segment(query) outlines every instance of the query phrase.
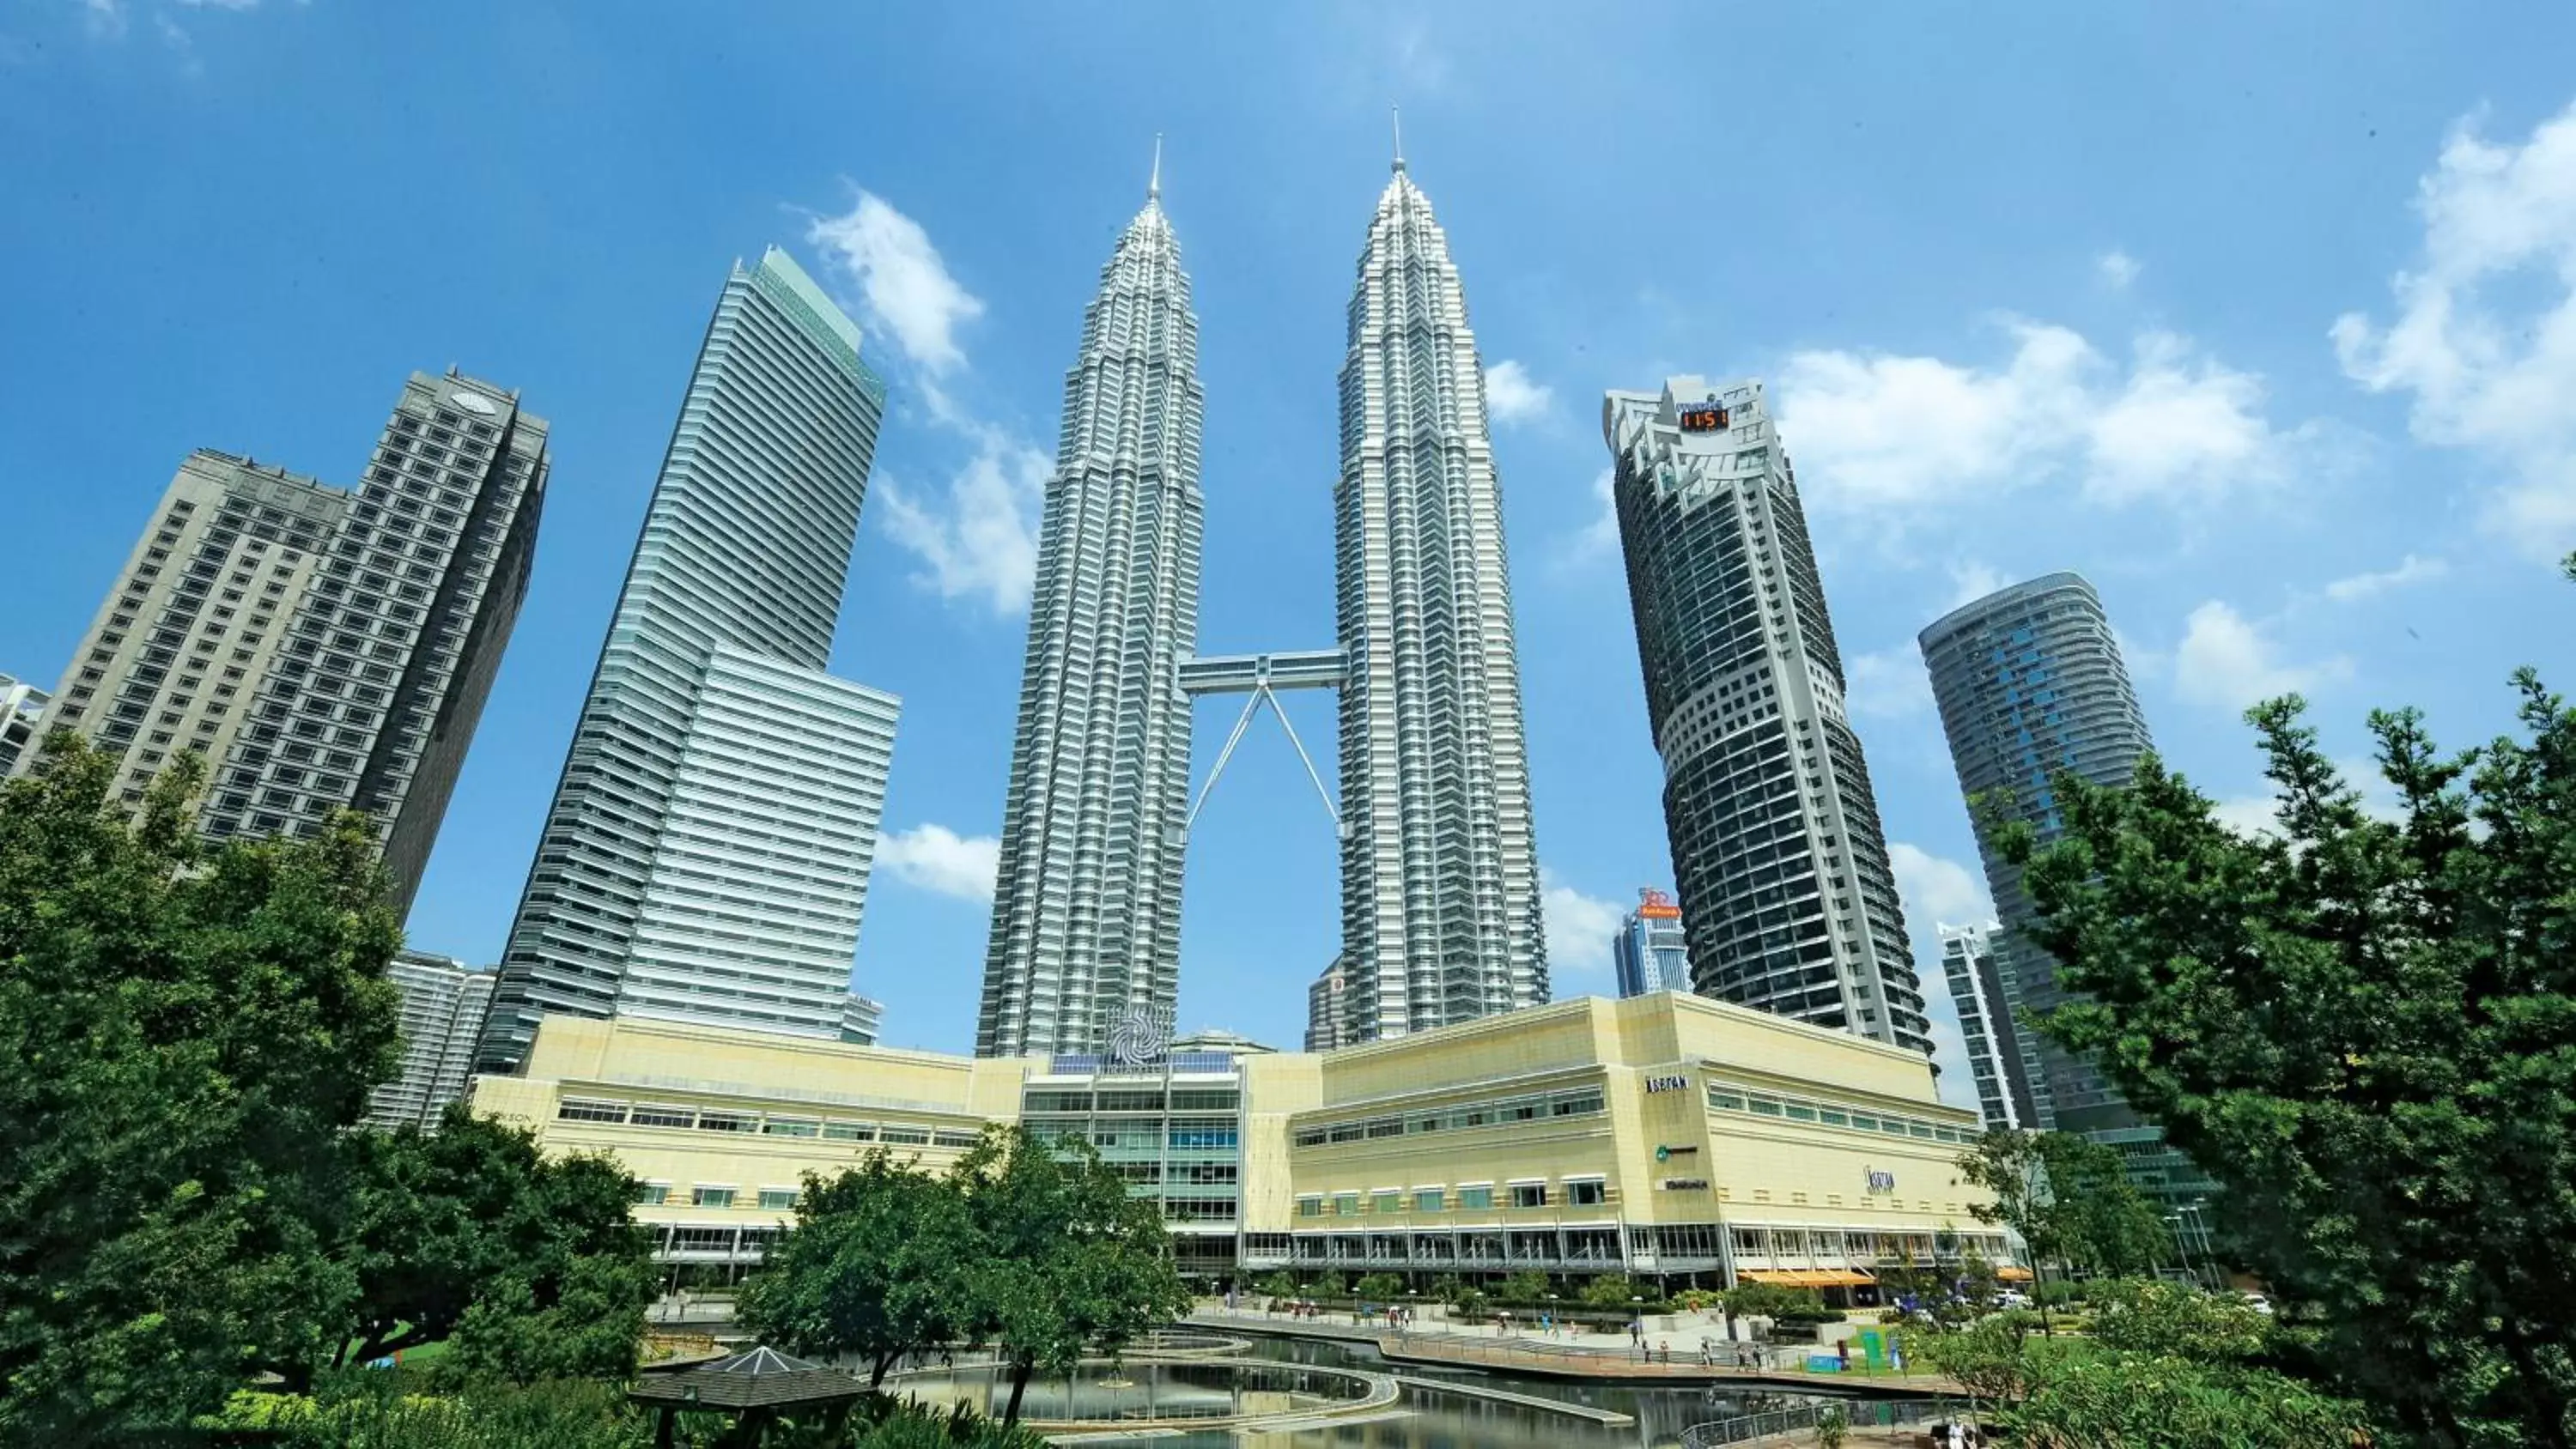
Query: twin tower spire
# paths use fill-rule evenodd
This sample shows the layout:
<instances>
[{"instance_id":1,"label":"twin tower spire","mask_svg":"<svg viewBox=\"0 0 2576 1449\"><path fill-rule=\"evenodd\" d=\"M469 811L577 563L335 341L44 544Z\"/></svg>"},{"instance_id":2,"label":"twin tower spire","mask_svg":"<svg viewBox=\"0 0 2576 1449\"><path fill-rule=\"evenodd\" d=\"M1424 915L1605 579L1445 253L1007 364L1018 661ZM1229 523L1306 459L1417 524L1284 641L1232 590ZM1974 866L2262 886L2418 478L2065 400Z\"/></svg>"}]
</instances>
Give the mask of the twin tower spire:
<instances>
[{"instance_id":1,"label":"twin tower spire","mask_svg":"<svg viewBox=\"0 0 2576 1449\"><path fill-rule=\"evenodd\" d=\"M1513 624L1482 376L1456 270L1427 201L1406 175L1397 131L1393 169L1361 254L1341 376L1342 450L1335 492L1345 1041L1392 1037L1548 999ZM1204 516L1196 320L1173 233L1160 211L1160 136L1143 209L1118 238L1087 311L1081 349L1066 377L1061 452L1047 489L978 1031L978 1055L1101 1054L1141 1024L1167 1029L1177 1000L1181 883L1188 817L1192 709L1181 666L1194 657Z\"/></svg>"}]
</instances>

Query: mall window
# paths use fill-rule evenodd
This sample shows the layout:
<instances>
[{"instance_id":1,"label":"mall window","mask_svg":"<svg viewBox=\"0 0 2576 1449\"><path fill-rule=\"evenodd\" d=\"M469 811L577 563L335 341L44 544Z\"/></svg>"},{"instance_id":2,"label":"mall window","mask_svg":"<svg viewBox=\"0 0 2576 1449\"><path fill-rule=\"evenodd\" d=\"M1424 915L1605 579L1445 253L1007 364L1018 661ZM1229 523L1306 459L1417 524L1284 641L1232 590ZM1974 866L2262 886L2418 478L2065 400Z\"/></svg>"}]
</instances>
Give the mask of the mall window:
<instances>
[{"instance_id":1,"label":"mall window","mask_svg":"<svg viewBox=\"0 0 2576 1449\"><path fill-rule=\"evenodd\" d=\"M812 1120L771 1117L763 1122L761 1129L762 1135L775 1135L806 1138L816 1137L819 1133L819 1124Z\"/></svg>"},{"instance_id":2,"label":"mall window","mask_svg":"<svg viewBox=\"0 0 2576 1449\"><path fill-rule=\"evenodd\" d=\"M1511 1207L1518 1209L1539 1208L1547 1206L1548 1197L1545 1183L1516 1183L1510 1185Z\"/></svg>"},{"instance_id":3,"label":"mall window","mask_svg":"<svg viewBox=\"0 0 2576 1449\"><path fill-rule=\"evenodd\" d=\"M728 1187L699 1186L694 1191L691 1204L698 1207L729 1208L734 1204L735 1189Z\"/></svg>"},{"instance_id":4,"label":"mall window","mask_svg":"<svg viewBox=\"0 0 2576 1449\"><path fill-rule=\"evenodd\" d=\"M1572 1206L1598 1206L1607 1202L1606 1182L1599 1178L1584 1179L1570 1180L1566 1183L1567 1199Z\"/></svg>"},{"instance_id":5,"label":"mall window","mask_svg":"<svg viewBox=\"0 0 2576 1449\"><path fill-rule=\"evenodd\" d=\"M559 1104L558 1117L562 1120L622 1123L627 1120L627 1107L621 1103L603 1102L568 1099Z\"/></svg>"},{"instance_id":6,"label":"mall window","mask_svg":"<svg viewBox=\"0 0 2576 1449\"><path fill-rule=\"evenodd\" d=\"M647 1182L638 1185L635 1201L638 1205L661 1205L667 1203L669 1195L668 1184Z\"/></svg>"},{"instance_id":7,"label":"mall window","mask_svg":"<svg viewBox=\"0 0 2576 1449\"><path fill-rule=\"evenodd\" d=\"M1371 1194L1371 1212L1381 1214L1392 1214L1402 1211L1403 1203L1403 1193L1395 1190L1383 1190Z\"/></svg>"},{"instance_id":8,"label":"mall window","mask_svg":"<svg viewBox=\"0 0 2576 1449\"><path fill-rule=\"evenodd\" d=\"M1319 1196L1301 1197L1297 1200L1297 1215L1302 1218L1320 1218L1323 1214L1323 1199Z\"/></svg>"},{"instance_id":9,"label":"mall window","mask_svg":"<svg viewBox=\"0 0 2576 1449\"><path fill-rule=\"evenodd\" d=\"M1437 1213L1443 1209L1443 1192L1435 1187L1430 1189L1417 1189L1414 1194L1413 1203L1414 1211L1418 1213Z\"/></svg>"},{"instance_id":10,"label":"mall window","mask_svg":"<svg viewBox=\"0 0 2576 1449\"><path fill-rule=\"evenodd\" d=\"M940 1147L961 1149L974 1147L978 1140L978 1134L959 1130L938 1130L933 1133L932 1145Z\"/></svg>"},{"instance_id":11,"label":"mall window","mask_svg":"<svg viewBox=\"0 0 2576 1449\"><path fill-rule=\"evenodd\" d=\"M1463 1186L1458 1190L1458 1206L1461 1211L1491 1210L1494 1205L1493 1189L1490 1184Z\"/></svg>"},{"instance_id":12,"label":"mall window","mask_svg":"<svg viewBox=\"0 0 2576 1449\"><path fill-rule=\"evenodd\" d=\"M697 1116L694 1110L682 1107L640 1105L634 1108L630 1120L631 1124L641 1127L687 1128L694 1125Z\"/></svg>"},{"instance_id":13,"label":"mall window","mask_svg":"<svg viewBox=\"0 0 2576 1449\"><path fill-rule=\"evenodd\" d=\"M1342 1217L1356 1217L1359 1211L1359 1195L1355 1192L1335 1194L1333 1198L1333 1214Z\"/></svg>"},{"instance_id":14,"label":"mall window","mask_svg":"<svg viewBox=\"0 0 2576 1449\"><path fill-rule=\"evenodd\" d=\"M881 1130L881 1141L891 1144L916 1145L928 1144L931 1139L929 1131L919 1128L888 1125Z\"/></svg>"},{"instance_id":15,"label":"mall window","mask_svg":"<svg viewBox=\"0 0 2576 1449\"><path fill-rule=\"evenodd\" d=\"M865 1142L875 1140L876 1130L873 1124L835 1121L825 1123L820 1136L828 1140Z\"/></svg>"},{"instance_id":16,"label":"mall window","mask_svg":"<svg viewBox=\"0 0 2576 1449\"><path fill-rule=\"evenodd\" d=\"M777 1211L790 1210L795 1207L799 1195L796 1189L774 1188L762 1188L758 1195L758 1204L762 1209Z\"/></svg>"}]
</instances>

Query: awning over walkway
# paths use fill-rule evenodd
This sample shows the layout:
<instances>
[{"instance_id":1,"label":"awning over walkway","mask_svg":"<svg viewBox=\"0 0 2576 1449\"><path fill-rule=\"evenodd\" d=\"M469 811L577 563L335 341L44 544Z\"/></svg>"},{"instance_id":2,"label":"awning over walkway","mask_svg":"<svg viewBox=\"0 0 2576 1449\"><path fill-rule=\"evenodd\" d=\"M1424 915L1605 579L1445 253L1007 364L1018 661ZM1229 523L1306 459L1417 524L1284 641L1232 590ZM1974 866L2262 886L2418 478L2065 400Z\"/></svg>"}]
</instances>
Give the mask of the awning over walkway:
<instances>
[{"instance_id":1,"label":"awning over walkway","mask_svg":"<svg viewBox=\"0 0 2576 1449\"><path fill-rule=\"evenodd\" d=\"M1751 1270L1738 1270L1737 1278L1788 1287L1852 1287L1873 1285L1875 1281L1869 1274L1847 1269L1821 1270Z\"/></svg>"},{"instance_id":2,"label":"awning over walkway","mask_svg":"<svg viewBox=\"0 0 2576 1449\"><path fill-rule=\"evenodd\" d=\"M2030 1269L2005 1264L1996 1269L1996 1275L2000 1280L2017 1282L2032 1280L2033 1274Z\"/></svg>"}]
</instances>

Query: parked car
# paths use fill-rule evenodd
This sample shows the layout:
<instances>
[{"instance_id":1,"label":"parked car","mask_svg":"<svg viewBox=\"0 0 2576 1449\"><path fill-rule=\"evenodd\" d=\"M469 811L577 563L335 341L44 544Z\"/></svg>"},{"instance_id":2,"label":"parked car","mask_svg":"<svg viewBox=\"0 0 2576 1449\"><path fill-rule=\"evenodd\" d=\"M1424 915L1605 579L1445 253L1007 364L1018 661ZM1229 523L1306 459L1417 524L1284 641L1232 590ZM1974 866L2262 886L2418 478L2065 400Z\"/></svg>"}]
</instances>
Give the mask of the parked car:
<instances>
[{"instance_id":1,"label":"parked car","mask_svg":"<svg viewBox=\"0 0 2576 1449\"><path fill-rule=\"evenodd\" d=\"M2007 1310L2026 1309L2033 1307L2033 1301L2029 1295L2017 1289L2007 1289L1999 1291L1996 1302L1998 1308Z\"/></svg>"},{"instance_id":2,"label":"parked car","mask_svg":"<svg viewBox=\"0 0 2576 1449\"><path fill-rule=\"evenodd\" d=\"M2262 1315L2268 1317L2273 1316L2274 1308L2266 1296L2259 1294L2243 1294L2242 1299L2245 1306Z\"/></svg>"}]
</instances>

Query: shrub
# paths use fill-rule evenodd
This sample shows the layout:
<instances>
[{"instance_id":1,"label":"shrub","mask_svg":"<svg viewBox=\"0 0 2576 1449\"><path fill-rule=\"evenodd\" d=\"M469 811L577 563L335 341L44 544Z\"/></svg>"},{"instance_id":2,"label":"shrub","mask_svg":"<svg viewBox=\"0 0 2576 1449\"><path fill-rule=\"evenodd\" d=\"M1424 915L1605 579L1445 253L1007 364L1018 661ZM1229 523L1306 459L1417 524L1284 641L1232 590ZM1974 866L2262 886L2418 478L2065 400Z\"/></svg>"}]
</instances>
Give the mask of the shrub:
<instances>
[{"instance_id":1,"label":"shrub","mask_svg":"<svg viewBox=\"0 0 2576 1449\"><path fill-rule=\"evenodd\" d=\"M1405 1291L1403 1280L1394 1274L1385 1272L1373 1272L1362 1277L1353 1285L1353 1291L1360 1299L1385 1302L1403 1295Z\"/></svg>"}]
</instances>

